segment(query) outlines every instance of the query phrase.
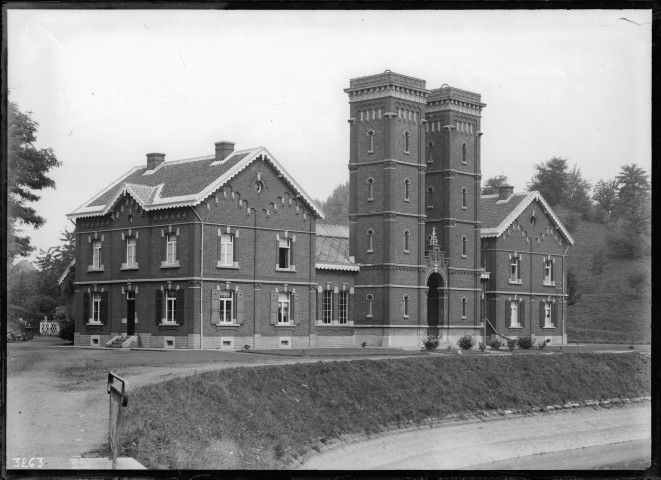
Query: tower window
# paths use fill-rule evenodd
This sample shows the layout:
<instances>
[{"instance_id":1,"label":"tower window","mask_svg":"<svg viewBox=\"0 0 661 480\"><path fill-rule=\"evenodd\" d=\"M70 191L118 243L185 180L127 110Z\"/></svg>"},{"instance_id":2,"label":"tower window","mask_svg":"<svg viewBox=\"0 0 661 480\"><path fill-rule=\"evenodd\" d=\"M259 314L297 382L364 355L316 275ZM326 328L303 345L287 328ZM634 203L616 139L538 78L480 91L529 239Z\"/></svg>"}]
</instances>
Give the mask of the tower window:
<instances>
[{"instance_id":1,"label":"tower window","mask_svg":"<svg viewBox=\"0 0 661 480\"><path fill-rule=\"evenodd\" d=\"M407 177L404 181L404 199L405 201L409 201L410 199L410 181Z\"/></svg>"},{"instance_id":2,"label":"tower window","mask_svg":"<svg viewBox=\"0 0 661 480\"><path fill-rule=\"evenodd\" d=\"M374 200L373 195L373 189L374 179L371 177L367 179L368 189L368 196L367 200L370 201Z\"/></svg>"},{"instance_id":3,"label":"tower window","mask_svg":"<svg viewBox=\"0 0 661 480\"><path fill-rule=\"evenodd\" d=\"M374 298L372 294L368 294L366 297L367 305L367 317L372 317L373 315L373 300Z\"/></svg>"},{"instance_id":4,"label":"tower window","mask_svg":"<svg viewBox=\"0 0 661 480\"><path fill-rule=\"evenodd\" d=\"M404 318L408 318L409 316L409 308L410 298L408 295L404 295L403 298L403 316Z\"/></svg>"},{"instance_id":5,"label":"tower window","mask_svg":"<svg viewBox=\"0 0 661 480\"><path fill-rule=\"evenodd\" d=\"M434 187L430 186L426 189L427 195L427 209L433 209L433 199Z\"/></svg>"},{"instance_id":6,"label":"tower window","mask_svg":"<svg viewBox=\"0 0 661 480\"><path fill-rule=\"evenodd\" d=\"M403 232L404 236L404 251L405 253L409 253L409 245L410 233L407 229Z\"/></svg>"},{"instance_id":7,"label":"tower window","mask_svg":"<svg viewBox=\"0 0 661 480\"><path fill-rule=\"evenodd\" d=\"M462 144L462 164L467 164L467 146L465 142L463 143Z\"/></svg>"},{"instance_id":8,"label":"tower window","mask_svg":"<svg viewBox=\"0 0 661 480\"><path fill-rule=\"evenodd\" d=\"M462 312L461 316L465 319L467 315L466 316L467 308L467 301L466 297L462 297L461 301L462 305Z\"/></svg>"},{"instance_id":9,"label":"tower window","mask_svg":"<svg viewBox=\"0 0 661 480\"><path fill-rule=\"evenodd\" d=\"M374 231L371 229L370 228L367 232L368 247L367 252L373 252L373 241Z\"/></svg>"},{"instance_id":10,"label":"tower window","mask_svg":"<svg viewBox=\"0 0 661 480\"><path fill-rule=\"evenodd\" d=\"M466 236L462 236L462 257L466 258L467 254L467 238Z\"/></svg>"},{"instance_id":11,"label":"tower window","mask_svg":"<svg viewBox=\"0 0 661 480\"><path fill-rule=\"evenodd\" d=\"M465 187L461 189L462 195L462 209L467 209L467 190Z\"/></svg>"},{"instance_id":12,"label":"tower window","mask_svg":"<svg viewBox=\"0 0 661 480\"><path fill-rule=\"evenodd\" d=\"M369 140L369 148L368 153L374 153L374 136L375 132L373 130L369 130L367 133Z\"/></svg>"},{"instance_id":13,"label":"tower window","mask_svg":"<svg viewBox=\"0 0 661 480\"><path fill-rule=\"evenodd\" d=\"M410 133L409 131L405 131L404 134L405 146L404 153L408 154L410 153L409 149L410 137Z\"/></svg>"},{"instance_id":14,"label":"tower window","mask_svg":"<svg viewBox=\"0 0 661 480\"><path fill-rule=\"evenodd\" d=\"M427 143L428 154L427 157L427 162L428 164L432 164L433 162L433 152L432 147L434 146L434 142L430 141L428 142Z\"/></svg>"}]
</instances>

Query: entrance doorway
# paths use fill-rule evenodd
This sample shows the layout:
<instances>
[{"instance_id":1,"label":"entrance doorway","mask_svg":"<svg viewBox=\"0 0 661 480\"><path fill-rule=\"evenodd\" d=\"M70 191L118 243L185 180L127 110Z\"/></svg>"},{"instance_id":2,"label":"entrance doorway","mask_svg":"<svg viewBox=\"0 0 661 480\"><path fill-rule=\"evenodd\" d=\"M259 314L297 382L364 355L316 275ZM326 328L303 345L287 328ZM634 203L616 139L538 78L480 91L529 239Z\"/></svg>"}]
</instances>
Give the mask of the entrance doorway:
<instances>
[{"instance_id":1,"label":"entrance doorway","mask_svg":"<svg viewBox=\"0 0 661 480\"><path fill-rule=\"evenodd\" d=\"M128 291L126 296L127 308L127 335L131 336L135 334L135 291Z\"/></svg>"},{"instance_id":2,"label":"entrance doorway","mask_svg":"<svg viewBox=\"0 0 661 480\"><path fill-rule=\"evenodd\" d=\"M429 336L440 337L440 330L443 325L444 300L442 292L443 284L443 279L439 273L432 273L427 282L428 291L427 294L427 321L428 325L427 334Z\"/></svg>"}]
</instances>

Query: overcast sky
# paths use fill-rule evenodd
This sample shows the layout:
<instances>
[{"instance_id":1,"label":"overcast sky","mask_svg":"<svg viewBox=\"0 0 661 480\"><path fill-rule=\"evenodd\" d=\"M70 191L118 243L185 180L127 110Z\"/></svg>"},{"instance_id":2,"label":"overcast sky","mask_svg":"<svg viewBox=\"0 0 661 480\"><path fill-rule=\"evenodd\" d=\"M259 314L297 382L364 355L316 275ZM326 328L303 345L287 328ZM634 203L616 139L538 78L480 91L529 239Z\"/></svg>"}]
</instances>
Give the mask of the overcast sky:
<instances>
[{"instance_id":1,"label":"overcast sky","mask_svg":"<svg viewBox=\"0 0 661 480\"><path fill-rule=\"evenodd\" d=\"M43 192L42 200L34 205L48 222L38 231L29 231L34 245L44 250L57 244L60 230L73 227L65 216L135 165L146 164L146 152L165 152L166 161L213 154L216 140L236 141L236 149L265 146L313 198L325 199L338 183L348 180L349 108L345 92L349 79L390 70L426 80L429 90L445 84L480 93L485 104L482 120L482 179L505 173L517 190L524 189L534 172L533 166L558 155L570 159L591 182L614 177L622 164L636 163L651 171L651 10L519 11L333 11L266 12L167 10L8 10L8 96L39 123L38 146L52 148L63 165L50 173L58 187Z\"/></svg>"}]
</instances>

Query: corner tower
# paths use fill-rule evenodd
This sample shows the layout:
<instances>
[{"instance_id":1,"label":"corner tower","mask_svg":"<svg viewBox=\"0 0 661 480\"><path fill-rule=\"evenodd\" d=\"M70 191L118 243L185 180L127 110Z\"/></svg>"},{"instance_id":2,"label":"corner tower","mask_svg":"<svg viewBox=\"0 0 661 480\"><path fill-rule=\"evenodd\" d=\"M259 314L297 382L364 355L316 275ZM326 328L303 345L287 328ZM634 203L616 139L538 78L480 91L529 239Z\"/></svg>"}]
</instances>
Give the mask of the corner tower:
<instances>
[{"instance_id":1,"label":"corner tower","mask_svg":"<svg viewBox=\"0 0 661 480\"><path fill-rule=\"evenodd\" d=\"M350 80L350 87L344 90L349 95L350 111L350 206L349 211L350 233L350 253L362 267L356 285L356 324L372 325L363 332L372 338L383 335L384 344L417 345L417 331L398 328L407 325L417 325L424 299L421 287L424 273L424 255L425 121L426 98L429 93L425 81L386 70L384 73Z\"/></svg>"}]
</instances>

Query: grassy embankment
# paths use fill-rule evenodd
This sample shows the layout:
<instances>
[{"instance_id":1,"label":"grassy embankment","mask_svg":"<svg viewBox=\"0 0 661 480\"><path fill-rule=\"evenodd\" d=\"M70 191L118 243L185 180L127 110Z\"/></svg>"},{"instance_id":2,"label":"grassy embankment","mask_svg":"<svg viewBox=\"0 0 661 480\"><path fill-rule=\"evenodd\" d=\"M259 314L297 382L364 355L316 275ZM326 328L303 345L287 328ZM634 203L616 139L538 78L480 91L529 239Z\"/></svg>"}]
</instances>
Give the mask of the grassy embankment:
<instances>
[{"instance_id":1,"label":"grassy embankment","mask_svg":"<svg viewBox=\"0 0 661 480\"><path fill-rule=\"evenodd\" d=\"M569 265L578 276L579 286L582 296L575 305L568 307L569 320L567 328L568 342L615 343L651 343L651 256L645 255L637 259L611 257L606 240L608 233L613 230L613 226L579 220L573 235L576 244L569 249ZM603 272L595 276L589 271L593 256L600 250L604 251L606 263ZM638 291L631 288L628 282L628 277L641 271L648 279L642 289ZM565 219L569 212L560 207L554 207L561 219Z\"/></svg>"},{"instance_id":2,"label":"grassy embankment","mask_svg":"<svg viewBox=\"0 0 661 480\"><path fill-rule=\"evenodd\" d=\"M244 368L207 372L138 389L132 395L124 416L122 440L122 455L132 456L149 468L269 469L283 467L330 440L345 434L371 434L390 427L414 425L432 418L487 410L522 409L594 399L648 396L650 391L650 357L637 354L579 354L539 355L438 356L385 360L365 360Z\"/></svg>"}]
</instances>

